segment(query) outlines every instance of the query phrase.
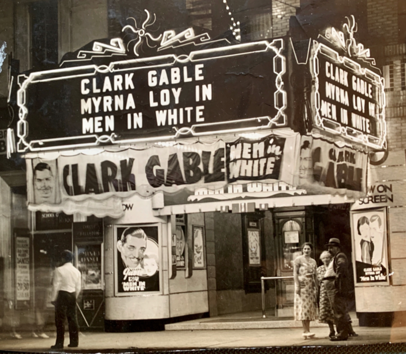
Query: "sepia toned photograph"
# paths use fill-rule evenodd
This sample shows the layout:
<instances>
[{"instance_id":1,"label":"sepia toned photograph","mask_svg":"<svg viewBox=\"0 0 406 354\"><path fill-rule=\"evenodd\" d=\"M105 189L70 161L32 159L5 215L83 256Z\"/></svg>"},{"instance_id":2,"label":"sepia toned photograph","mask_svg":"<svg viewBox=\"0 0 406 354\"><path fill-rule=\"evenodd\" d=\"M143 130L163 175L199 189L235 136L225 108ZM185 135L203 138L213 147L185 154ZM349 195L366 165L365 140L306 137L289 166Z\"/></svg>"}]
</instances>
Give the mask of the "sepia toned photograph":
<instances>
[{"instance_id":1,"label":"sepia toned photograph","mask_svg":"<svg viewBox=\"0 0 406 354\"><path fill-rule=\"evenodd\" d=\"M157 352L249 353L404 353L406 347L406 0L0 0L0 351L8 353L120 353Z\"/></svg>"}]
</instances>

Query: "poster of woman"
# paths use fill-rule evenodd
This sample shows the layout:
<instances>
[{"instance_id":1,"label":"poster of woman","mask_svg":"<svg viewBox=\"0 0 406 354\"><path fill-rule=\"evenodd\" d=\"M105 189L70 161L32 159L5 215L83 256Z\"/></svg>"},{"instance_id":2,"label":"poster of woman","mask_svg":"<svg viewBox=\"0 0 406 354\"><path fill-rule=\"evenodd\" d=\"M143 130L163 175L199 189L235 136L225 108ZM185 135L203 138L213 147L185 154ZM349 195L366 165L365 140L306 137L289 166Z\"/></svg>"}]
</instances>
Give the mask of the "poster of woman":
<instances>
[{"instance_id":1,"label":"poster of woman","mask_svg":"<svg viewBox=\"0 0 406 354\"><path fill-rule=\"evenodd\" d=\"M116 226L116 233L116 294L121 295L140 292L160 291L159 280L159 267L160 259L159 255L158 226L146 226L132 225L130 226Z\"/></svg>"},{"instance_id":2,"label":"poster of woman","mask_svg":"<svg viewBox=\"0 0 406 354\"><path fill-rule=\"evenodd\" d=\"M355 260L356 284L362 284L384 282L388 282L387 274L388 266L386 226L386 212L384 208L365 211L355 212L352 214L353 230L353 252Z\"/></svg>"}]
</instances>

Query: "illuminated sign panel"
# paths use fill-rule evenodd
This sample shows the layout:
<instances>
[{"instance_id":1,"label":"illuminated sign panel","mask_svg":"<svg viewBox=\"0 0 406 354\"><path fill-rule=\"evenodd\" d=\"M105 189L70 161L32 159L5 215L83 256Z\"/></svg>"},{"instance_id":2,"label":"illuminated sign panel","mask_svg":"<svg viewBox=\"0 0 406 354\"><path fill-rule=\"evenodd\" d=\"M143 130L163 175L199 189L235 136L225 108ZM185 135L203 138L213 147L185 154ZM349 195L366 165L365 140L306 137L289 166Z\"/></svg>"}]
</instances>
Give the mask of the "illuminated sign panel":
<instances>
[{"instance_id":1,"label":"illuminated sign panel","mask_svg":"<svg viewBox=\"0 0 406 354\"><path fill-rule=\"evenodd\" d=\"M197 136L222 132L286 126L287 122L285 111L287 98L283 86L283 76L286 71L286 61L282 53L284 41L278 39L270 43L266 41L195 51L187 55L168 55L111 62L109 65L87 65L33 73L19 76L18 104L20 120L17 127L18 142L17 147L18 152L49 150L74 147L96 146L101 143L118 144L152 140L168 140L187 135Z\"/></svg>"},{"instance_id":2,"label":"illuminated sign panel","mask_svg":"<svg viewBox=\"0 0 406 354\"><path fill-rule=\"evenodd\" d=\"M108 216L115 218L121 217L123 213L121 201L136 195L145 198L153 197L157 192L162 193L176 204L184 198L198 190L205 189L212 191L220 189L237 190L234 184L247 185L250 192L259 192L257 183L272 183L276 181L292 185L297 167L297 149L300 145L299 133L288 135L270 135L255 139L229 137L227 141L220 139L210 144L198 142L187 144L180 143L165 147L153 146L143 149L131 147L109 146L98 149L85 149L81 152L62 151L56 159L56 154L32 153L26 158L27 166L27 198L29 211L47 211L47 213L70 213L79 212L100 217Z\"/></svg>"},{"instance_id":3,"label":"illuminated sign panel","mask_svg":"<svg viewBox=\"0 0 406 354\"><path fill-rule=\"evenodd\" d=\"M385 142L386 131L384 117L385 98L383 80L380 76L351 59L344 56L340 56L337 52L323 44L314 41L311 62L311 70L313 78L312 103L315 110L314 121L316 127L373 148L382 148Z\"/></svg>"}]
</instances>

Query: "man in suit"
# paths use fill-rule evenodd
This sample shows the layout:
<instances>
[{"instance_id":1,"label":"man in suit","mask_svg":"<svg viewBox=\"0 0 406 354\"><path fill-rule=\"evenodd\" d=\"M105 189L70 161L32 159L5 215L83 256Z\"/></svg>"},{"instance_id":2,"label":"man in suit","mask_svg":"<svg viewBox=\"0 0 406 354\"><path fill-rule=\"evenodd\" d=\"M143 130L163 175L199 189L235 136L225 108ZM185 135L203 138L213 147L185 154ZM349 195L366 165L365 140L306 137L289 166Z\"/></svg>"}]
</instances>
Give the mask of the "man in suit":
<instances>
[{"instance_id":1,"label":"man in suit","mask_svg":"<svg viewBox=\"0 0 406 354\"><path fill-rule=\"evenodd\" d=\"M61 255L62 266L56 268L54 272L52 295L52 302L55 307L55 323L57 332L56 343L50 348L55 349L62 349L64 344L64 333L65 317L68 320L70 340L69 347L78 347L79 341L78 334L78 325L76 311L76 300L79 295L81 288L81 274L79 270L72 265L73 255L69 250L64 250Z\"/></svg>"},{"instance_id":2,"label":"man in suit","mask_svg":"<svg viewBox=\"0 0 406 354\"><path fill-rule=\"evenodd\" d=\"M328 267L324 276L326 291L332 307L334 315L334 320L338 334L330 339L333 341L338 341L347 340L352 329L350 317L347 310L348 304L349 283L348 274L349 265L347 257L341 250L340 240L337 238L330 238L327 248L334 258L333 259Z\"/></svg>"}]
</instances>

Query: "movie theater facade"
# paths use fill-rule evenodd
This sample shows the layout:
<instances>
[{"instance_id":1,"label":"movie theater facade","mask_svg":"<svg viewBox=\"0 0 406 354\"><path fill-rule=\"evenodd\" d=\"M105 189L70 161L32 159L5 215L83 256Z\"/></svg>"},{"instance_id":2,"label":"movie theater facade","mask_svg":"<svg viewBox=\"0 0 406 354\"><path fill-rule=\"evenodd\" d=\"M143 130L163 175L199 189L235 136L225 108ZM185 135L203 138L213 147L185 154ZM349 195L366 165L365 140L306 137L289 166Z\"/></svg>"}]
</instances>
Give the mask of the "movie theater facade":
<instances>
[{"instance_id":1,"label":"movie theater facade","mask_svg":"<svg viewBox=\"0 0 406 354\"><path fill-rule=\"evenodd\" d=\"M350 23L339 30L330 27L322 37L302 41L287 37L241 44L230 43L227 39L211 40L208 35L196 35L192 28L180 33L163 32L153 55L139 53L137 43L125 43L122 38L93 42L76 52L65 55L59 69L20 74L11 93L15 95L19 120L14 130L8 132L10 154L19 153L26 159L28 208L32 215L29 233L16 234L16 254L30 265L30 269L16 267L16 280L25 286L16 289L16 301L33 302L40 266L55 266L58 251L68 248L75 252L75 264L83 275L83 294L79 302L82 324L90 327L102 325L104 320L160 320L207 313L212 315L261 309L261 277L292 277L292 262L304 240L315 244L314 258L318 258L329 238L338 236L353 264L356 312L378 312L367 299L374 292L383 299L393 292L389 276L391 261L388 253L387 208L359 202L392 197L391 185L376 185L374 197L369 194L369 156L386 149L385 100L383 81L368 50L355 41ZM265 281L267 311L281 317L292 315L293 293L292 278ZM364 258L360 244L372 240L375 246L372 256Z\"/></svg>"}]
</instances>

